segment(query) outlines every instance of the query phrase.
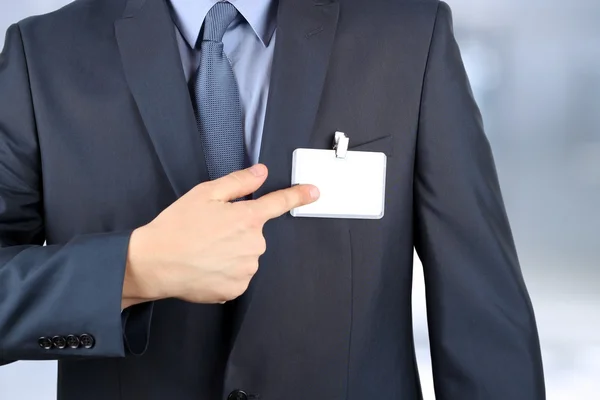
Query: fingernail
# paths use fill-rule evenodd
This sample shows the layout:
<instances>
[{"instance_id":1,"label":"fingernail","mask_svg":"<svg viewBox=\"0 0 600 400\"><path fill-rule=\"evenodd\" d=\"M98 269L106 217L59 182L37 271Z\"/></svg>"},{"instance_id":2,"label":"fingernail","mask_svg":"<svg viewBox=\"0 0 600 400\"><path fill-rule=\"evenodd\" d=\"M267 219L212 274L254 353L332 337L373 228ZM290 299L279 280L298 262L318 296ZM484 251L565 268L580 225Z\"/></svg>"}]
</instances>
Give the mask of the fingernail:
<instances>
[{"instance_id":1,"label":"fingernail","mask_svg":"<svg viewBox=\"0 0 600 400\"><path fill-rule=\"evenodd\" d=\"M314 187L310 189L310 195L313 200L317 200L320 196L320 191L315 187Z\"/></svg>"},{"instance_id":2,"label":"fingernail","mask_svg":"<svg viewBox=\"0 0 600 400\"><path fill-rule=\"evenodd\" d=\"M266 172L266 168L262 165L260 164L256 164L250 168L250 172L256 177L260 177L264 176Z\"/></svg>"}]
</instances>

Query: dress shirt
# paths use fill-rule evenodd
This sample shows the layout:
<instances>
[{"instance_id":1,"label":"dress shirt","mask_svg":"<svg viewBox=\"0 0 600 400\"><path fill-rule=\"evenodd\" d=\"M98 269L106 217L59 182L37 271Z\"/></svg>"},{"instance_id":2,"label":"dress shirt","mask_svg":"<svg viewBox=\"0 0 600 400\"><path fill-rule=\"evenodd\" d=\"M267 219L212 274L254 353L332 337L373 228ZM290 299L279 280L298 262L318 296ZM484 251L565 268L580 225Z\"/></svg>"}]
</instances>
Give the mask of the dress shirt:
<instances>
[{"instance_id":1,"label":"dress shirt","mask_svg":"<svg viewBox=\"0 0 600 400\"><path fill-rule=\"evenodd\" d=\"M277 0L229 0L239 12L237 19L228 28L223 39L224 51L232 66L239 88L243 113L246 151L252 165L258 162L268 98L271 70L275 44L276 28ZM170 0L173 19L176 27L176 35L186 78L189 84L193 85L200 58L201 29L207 14L218 0Z\"/></svg>"}]
</instances>

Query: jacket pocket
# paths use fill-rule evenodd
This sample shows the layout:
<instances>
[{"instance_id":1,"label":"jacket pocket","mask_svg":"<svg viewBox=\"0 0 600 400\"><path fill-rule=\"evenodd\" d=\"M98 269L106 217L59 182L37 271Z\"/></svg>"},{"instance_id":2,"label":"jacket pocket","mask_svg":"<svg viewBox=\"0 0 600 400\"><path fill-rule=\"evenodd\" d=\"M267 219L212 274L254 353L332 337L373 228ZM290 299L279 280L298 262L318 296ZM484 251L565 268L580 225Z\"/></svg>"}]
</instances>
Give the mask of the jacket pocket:
<instances>
[{"instance_id":1,"label":"jacket pocket","mask_svg":"<svg viewBox=\"0 0 600 400\"><path fill-rule=\"evenodd\" d=\"M392 157L394 152L393 151L393 139L392 135L384 136L368 140L357 143L353 143L351 138L350 144L347 150L354 151L377 152L383 152L388 157Z\"/></svg>"}]
</instances>

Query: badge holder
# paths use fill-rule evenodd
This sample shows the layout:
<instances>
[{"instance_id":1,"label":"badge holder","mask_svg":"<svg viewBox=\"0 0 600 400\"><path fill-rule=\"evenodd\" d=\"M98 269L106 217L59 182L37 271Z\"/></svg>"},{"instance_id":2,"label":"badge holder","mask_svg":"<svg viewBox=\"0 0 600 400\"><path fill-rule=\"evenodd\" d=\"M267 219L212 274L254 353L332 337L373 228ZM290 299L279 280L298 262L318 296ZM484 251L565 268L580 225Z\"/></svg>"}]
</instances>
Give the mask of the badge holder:
<instances>
[{"instance_id":1,"label":"badge holder","mask_svg":"<svg viewBox=\"0 0 600 400\"><path fill-rule=\"evenodd\" d=\"M387 158L384 153L376 152L361 152L349 150L349 138L344 132L335 132L333 150L309 149L297 149L293 152L291 185L302 184L311 184L320 189L321 197L314 203L291 210L291 215L295 217L320 218L379 219L384 216L386 169Z\"/></svg>"}]
</instances>

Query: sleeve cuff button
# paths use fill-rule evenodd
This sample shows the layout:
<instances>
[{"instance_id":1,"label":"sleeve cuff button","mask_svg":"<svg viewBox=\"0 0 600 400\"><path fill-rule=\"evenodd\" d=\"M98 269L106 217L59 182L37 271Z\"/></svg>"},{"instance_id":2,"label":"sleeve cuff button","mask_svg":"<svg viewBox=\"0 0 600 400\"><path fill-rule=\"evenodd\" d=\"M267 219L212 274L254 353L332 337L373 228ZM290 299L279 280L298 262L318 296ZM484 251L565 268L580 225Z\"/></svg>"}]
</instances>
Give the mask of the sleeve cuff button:
<instances>
[{"instance_id":1,"label":"sleeve cuff button","mask_svg":"<svg viewBox=\"0 0 600 400\"><path fill-rule=\"evenodd\" d=\"M80 344L80 340L77 336L71 335L69 335L66 339L66 343L69 348L74 349L75 349L79 348Z\"/></svg>"},{"instance_id":2,"label":"sleeve cuff button","mask_svg":"<svg viewBox=\"0 0 600 400\"><path fill-rule=\"evenodd\" d=\"M90 349L94 347L95 342L94 337L88 334L81 334L79 338L80 344L83 348L88 349Z\"/></svg>"},{"instance_id":3,"label":"sleeve cuff button","mask_svg":"<svg viewBox=\"0 0 600 400\"><path fill-rule=\"evenodd\" d=\"M66 346L66 341L65 337L61 336L54 336L52 339L53 346L58 349L64 349Z\"/></svg>"},{"instance_id":4,"label":"sleeve cuff button","mask_svg":"<svg viewBox=\"0 0 600 400\"><path fill-rule=\"evenodd\" d=\"M49 350L52 349L53 345L53 342L51 338L45 337L41 337L38 339L38 343L41 348L45 350Z\"/></svg>"}]
</instances>

